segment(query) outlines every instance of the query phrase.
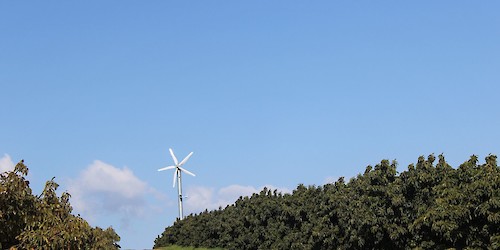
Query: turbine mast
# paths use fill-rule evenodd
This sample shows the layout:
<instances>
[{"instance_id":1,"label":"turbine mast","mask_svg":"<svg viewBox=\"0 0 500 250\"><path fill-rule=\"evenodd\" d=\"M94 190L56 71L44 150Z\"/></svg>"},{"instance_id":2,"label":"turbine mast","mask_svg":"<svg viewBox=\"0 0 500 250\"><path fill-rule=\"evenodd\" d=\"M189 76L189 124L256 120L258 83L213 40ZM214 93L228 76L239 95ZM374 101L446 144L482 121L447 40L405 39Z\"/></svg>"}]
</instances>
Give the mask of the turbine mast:
<instances>
[{"instance_id":1,"label":"turbine mast","mask_svg":"<svg viewBox=\"0 0 500 250\"><path fill-rule=\"evenodd\" d=\"M178 186L178 196L179 214L179 218L181 221L184 217L183 216L183 202L182 191L181 174L181 170L179 169L177 169Z\"/></svg>"}]
</instances>

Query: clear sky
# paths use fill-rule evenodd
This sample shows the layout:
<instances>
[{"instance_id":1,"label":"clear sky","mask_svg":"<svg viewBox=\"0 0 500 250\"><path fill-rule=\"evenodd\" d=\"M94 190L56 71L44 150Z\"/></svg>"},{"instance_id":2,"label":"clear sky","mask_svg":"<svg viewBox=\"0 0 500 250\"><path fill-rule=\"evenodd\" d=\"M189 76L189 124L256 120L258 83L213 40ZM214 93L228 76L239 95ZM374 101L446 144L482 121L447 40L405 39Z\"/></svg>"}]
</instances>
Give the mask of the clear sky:
<instances>
[{"instance_id":1,"label":"clear sky","mask_svg":"<svg viewBox=\"0 0 500 250\"><path fill-rule=\"evenodd\" d=\"M35 192L40 193L45 182L55 175L61 191L71 191L74 210L97 227L113 226L122 238L123 248L151 248L155 237L177 217L176 189L172 188L172 171L156 172L158 168L173 164L167 149L172 147L180 159L195 151L185 167L198 175L183 177L187 212L197 212L233 202L240 195L248 195L268 185L287 193L299 184L321 185L342 176L352 177L384 159L398 160L400 172L421 155L443 153L454 167L475 153L482 159L490 153L500 154L500 111L498 103L500 88L500 1L301 1L0 1L0 168L6 170L23 158L30 169L29 179Z\"/></svg>"}]
</instances>

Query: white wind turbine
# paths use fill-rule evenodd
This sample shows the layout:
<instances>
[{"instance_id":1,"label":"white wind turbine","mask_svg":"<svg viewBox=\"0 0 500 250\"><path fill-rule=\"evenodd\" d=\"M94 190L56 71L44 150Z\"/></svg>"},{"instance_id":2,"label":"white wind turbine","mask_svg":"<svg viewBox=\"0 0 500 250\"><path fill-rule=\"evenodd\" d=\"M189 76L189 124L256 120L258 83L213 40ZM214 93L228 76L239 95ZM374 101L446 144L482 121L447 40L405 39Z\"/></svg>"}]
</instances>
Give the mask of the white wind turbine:
<instances>
[{"instance_id":1,"label":"white wind turbine","mask_svg":"<svg viewBox=\"0 0 500 250\"><path fill-rule=\"evenodd\" d=\"M178 180L178 193L179 215L179 219L183 220L183 213L182 198L183 200L182 191L181 176L181 172L184 172L190 175L194 176L196 175L181 167L181 166L186 163L186 161L190 158L193 153L193 152L190 153L179 163L173 152L171 148L169 148L170 153L173 159L175 165L173 166L169 166L162 168L158 169L158 171L162 171L171 169L175 169L175 171L173 177L173 187L175 187L176 181L177 178Z\"/></svg>"}]
</instances>

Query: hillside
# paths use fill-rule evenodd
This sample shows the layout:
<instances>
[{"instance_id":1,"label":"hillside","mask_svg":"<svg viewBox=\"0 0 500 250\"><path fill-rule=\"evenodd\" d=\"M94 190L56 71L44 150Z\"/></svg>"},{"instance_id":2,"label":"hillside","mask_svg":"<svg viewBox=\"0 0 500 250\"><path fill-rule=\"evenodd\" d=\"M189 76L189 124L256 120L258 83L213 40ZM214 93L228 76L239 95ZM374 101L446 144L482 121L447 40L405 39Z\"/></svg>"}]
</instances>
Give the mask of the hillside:
<instances>
[{"instance_id":1,"label":"hillside","mask_svg":"<svg viewBox=\"0 0 500 250\"><path fill-rule=\"evenodd\" d=\"M156 248L153 250L221 250L223 249L217 248L200 248L188 247L184 247L172 245L173 246L171 246Z\"/></svg>"},{"instance_id":2,"label":"hillside","mask_svg":"<svg viewBox=\"0 0 500 250\"><path fill-rule=\"evenodd\" d=\"M368 166L364 172L346 183L342 177L334 183L316 187L300 185L290 194L282 194L274 190L264 190L249 197L240 197L235 203L223 209L191 215L167 228L155 241L155 248L173 244L185 246L204 247L218 247L229 249L402 249L412 248L427 249L463 248L467 247L496 249L500 247L500 171L494 155L486 156L486 164L479 164L476 155L456 168L448 165L441 154L436 164L434 154L426 157L419 157L417 163L409 166L407 170L398 174L396 170L396 162L382 161L374 167Z\"/></svg>"}]
</instances>

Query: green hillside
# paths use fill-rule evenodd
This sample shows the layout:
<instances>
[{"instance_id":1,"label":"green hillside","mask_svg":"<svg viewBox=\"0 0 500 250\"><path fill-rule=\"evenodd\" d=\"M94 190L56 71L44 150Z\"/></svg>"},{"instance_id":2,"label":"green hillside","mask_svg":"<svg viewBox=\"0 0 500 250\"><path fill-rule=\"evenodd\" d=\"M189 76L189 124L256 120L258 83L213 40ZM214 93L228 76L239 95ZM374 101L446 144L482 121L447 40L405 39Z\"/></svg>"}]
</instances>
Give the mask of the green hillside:
<instances>
[{"instance_id":1,"label":"green hillside","mask_svg":"<svg viewBox=\"0 0 500 250\"><path fill-rule=\"evenodd\" d=\"M282 194L276 191L266 189L249 197L240 197L234 204L223 209L191 215L167 228L155 241L156 247L174 244L184 246L207 247L221 247L227 249L416 249L476 248L481 249L500 249L500 169L497 165L496 156L490 155L486 157L486 163L480 165L477 157L473 156L467 161L455 168L449 165L441 154L437 162L433 154L426 158L420 156L417 163L410 165L408 169L398 174L396 170L397 163L385 160L373 167L368 166L365 171L347 182L341 177L337 182L321 186L308 186L300 185L290 194Z\"/></svg>"},{"instance_id":2,"label":"green hillside","mask_svg":"<svg viewBox=\"0 0 500 250\"><path fill-rule=\"evenodd\" d=\"M189 247L185 247L173 245L171 246L169 246L156 248L153 250L223 250L220 248L201 248Z\"/></svg>"}]
</instances>

